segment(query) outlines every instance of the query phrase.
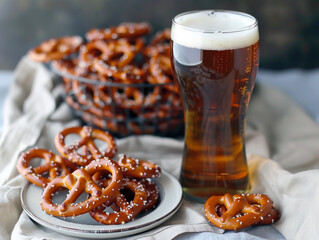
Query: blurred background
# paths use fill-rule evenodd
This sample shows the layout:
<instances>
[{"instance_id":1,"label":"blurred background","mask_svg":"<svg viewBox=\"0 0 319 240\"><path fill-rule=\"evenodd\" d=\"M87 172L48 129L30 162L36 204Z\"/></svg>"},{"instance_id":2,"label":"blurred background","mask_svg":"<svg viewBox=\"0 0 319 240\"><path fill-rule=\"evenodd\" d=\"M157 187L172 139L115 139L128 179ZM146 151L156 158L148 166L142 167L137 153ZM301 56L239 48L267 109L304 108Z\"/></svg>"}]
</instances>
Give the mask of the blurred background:
<instances>
[{"instance_id":1,"label":"blurred background","mask_svg":"<svg viewBox=\"0 0 319 240\"><path fill-rule=\"evenodd\" d=\"M296 68L311 69L319 67L319 0L266 0L262 1L252 0L189 0L185 1L179 0L89 0L0 0L0 70L13 70L21 57L25 55L29 49L50 38L68 35L83 35L90 29L94 27L103 28L119 24L123 22L134 22L145 21L151 24L154 32L171 26L171 18L182 12L199 9L227 9L247 12L255 16L259 21L261 41L261 51L260 68L278 70L290 68Z\"/></svg>"}]
</instances>

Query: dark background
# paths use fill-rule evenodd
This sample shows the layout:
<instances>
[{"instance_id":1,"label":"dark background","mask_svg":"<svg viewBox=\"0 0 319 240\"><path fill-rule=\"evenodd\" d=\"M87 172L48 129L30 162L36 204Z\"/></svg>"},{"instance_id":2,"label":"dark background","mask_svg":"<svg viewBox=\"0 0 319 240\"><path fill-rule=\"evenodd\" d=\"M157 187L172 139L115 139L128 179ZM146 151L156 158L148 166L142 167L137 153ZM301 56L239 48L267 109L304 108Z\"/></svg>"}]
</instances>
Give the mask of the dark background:
<instances>
[{"instance_id":1,"label":"dark background","mask_svg":"<svg viewBox=\"0 0 319 240\"><path fill-rule=\"evenodd\" d=\"M0 0L0 69L14 69L19 60L29 49L50 38L68 35L84 35L90 28L97 27L102 28L130 21L132 22L147 21L153 26L154 32L169 27L174 16L185 11L203 9L226 9L246 12L255 16L259 21L261 51L260 68L269 69L276 69L299 68L310 69L319 67L319 0L242 0L238 1L232 0L137 0Z\"/></svg>"}]
</instances>

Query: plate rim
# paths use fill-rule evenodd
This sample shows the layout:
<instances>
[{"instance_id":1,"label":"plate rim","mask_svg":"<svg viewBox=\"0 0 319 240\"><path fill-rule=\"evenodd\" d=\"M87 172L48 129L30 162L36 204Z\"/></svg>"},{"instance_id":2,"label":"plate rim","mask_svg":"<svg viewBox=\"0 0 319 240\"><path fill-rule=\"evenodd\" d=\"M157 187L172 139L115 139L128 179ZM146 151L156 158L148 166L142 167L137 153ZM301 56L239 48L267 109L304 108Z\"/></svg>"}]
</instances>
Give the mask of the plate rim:
<instances>
[{"instance_id":1,"label":"plate rim","mask_svg":"<svg viewBox=\"0 0 319 240\"><path fill-rule=\"evenodd\" d=\"M149 230L156 227L164 222L176 213L180 207L182 203L183 197L183 193L182 188L178 180L172 175L166 171L162 169L162 173L160 178L154 179L163 191L162 196L162 200L157 208L160 209L160 207L167 198L167 189L165 192L165 184L163 184L164 178L175 186L173 191L176 193L175 200L177 196L178 198L174 206L171 210L166 212L153 220L128 227L125 227L125 224L115 225L94 225L79 223L69 222L64 219L60 218L51 218L55 220L51 221L47 221L37 214L33 212L33 210L29 208L26 197L27 192L30 187L33 183L28 182L24 185L21 191L20 196L22 208L31 219L42 226L65 235L81 237L87 237L96 238L101 237L105 238L130 236L135 234ZM58 222L62 221L65 222L65 220L68 224L74 224L79 226L78 228L70 226L65 226L55 223L53 223L57 220ZM109 226L122 226L117 228L112 229L94 229L97 228L106 227ZM81 229L80 226L90 226L92 229Z\"/></svg>"}]
</instances>

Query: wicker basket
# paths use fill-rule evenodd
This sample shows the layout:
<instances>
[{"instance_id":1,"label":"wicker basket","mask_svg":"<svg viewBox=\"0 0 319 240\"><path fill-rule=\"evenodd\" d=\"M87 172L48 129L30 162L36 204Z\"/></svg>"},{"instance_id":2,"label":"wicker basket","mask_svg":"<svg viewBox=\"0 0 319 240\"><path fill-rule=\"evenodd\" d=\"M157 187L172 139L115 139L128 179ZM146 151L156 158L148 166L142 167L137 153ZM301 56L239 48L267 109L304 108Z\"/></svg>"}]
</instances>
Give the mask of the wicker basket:
<instances>
[{"instance_id":1,"label":"wicker basket","mask_svg":"<svg viewBox=\"0 0 319 240\"><path fill-rule=\"evenodd\" d=\"M169 136L174 137L183 135L184 127L183 107L174 83L158 84L150 84L146 83L136 84L125 84L106 81L94 80L65 73L58 70L51 64L51 69L61 80L64 87L64 98L67 103L73 110L75 116L82 120L84 124L93 126L108 131L116 137L123 137L131 135L151 134L161 136Z\"/></svg>"}]
</instances>

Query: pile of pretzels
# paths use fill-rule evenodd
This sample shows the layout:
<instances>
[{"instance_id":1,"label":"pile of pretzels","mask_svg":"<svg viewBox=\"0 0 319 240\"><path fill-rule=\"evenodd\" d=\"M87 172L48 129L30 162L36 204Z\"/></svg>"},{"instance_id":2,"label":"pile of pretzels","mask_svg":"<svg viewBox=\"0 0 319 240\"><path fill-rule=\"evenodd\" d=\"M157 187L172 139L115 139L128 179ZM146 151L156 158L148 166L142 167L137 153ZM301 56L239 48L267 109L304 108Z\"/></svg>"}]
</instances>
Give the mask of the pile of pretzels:
<instances>
[{"instance_id":1,"label":"pile of pretzels","mask_svg":"<svg viewBox=\"0 0 319 240\"><path fill-rule=\"evenodd\" d=\"M204 207L205 214L207 219L213 224L219 228L224 229L237 231L237 230L248 227L254 225L258 225L271 224L277 221L280 217L279 211L275 208L271 199L267 195L263 194L237 194L233 195L229 193L224 194L226 195L213 195L205 202Z\"/></svg>"},{"instance_id":2,"label":"pile of pretzels","mask_svg":"<svg viewBox=\"0 0 319 240\"><path fill-rule=\"evenodd\" d=\"M68 36L49 40L30 50L28 55L32 60L40 62L52 62L53 69L62 77L66 95L65 99L68 104L83 121L87 123L109 131L113 134L124 136L135 134L174 133L183 131L183 110L177 87L173 79L170 60L170 28L156 33L148 42L151 26L147 23L122 23L122 24L103 29L92 29L87 32L85 40L79 36Z\"/></svg>"},{"instance_id":3,"label":"pile of pretzels","mask_svg":"<svg viewBox=\"0 0 319 240\"><path fill-rule=\"evenodd\" d=\"M133 220L141 213L156 207L159 197L159 188L153 180L161 175L161 168L156 164L150 162L129 157L125 154L119 154L117 161L113 160L117 151L115 140L112 135L107 132L87 126L65 128L55 137L55 144L60 155L57 155L50 151L45 149L33 148L22 153L17 162L17 169L27 180L44 189L40 202L42 210L51 215L59 217L74 217L83 214L88 213L98 222L109 225L122 224ZM55 197L62 192L67 189L68 193L62 203L55 203ZM71 144L66 144L66 138L71 134L79 136L78 140ZM107 144L106 150L102 151L97 145L97 140ZM30 161L40 158L44 160L36 167ZM83 199L85 192L87 197Z\"/></svg>"}]
</instances>

